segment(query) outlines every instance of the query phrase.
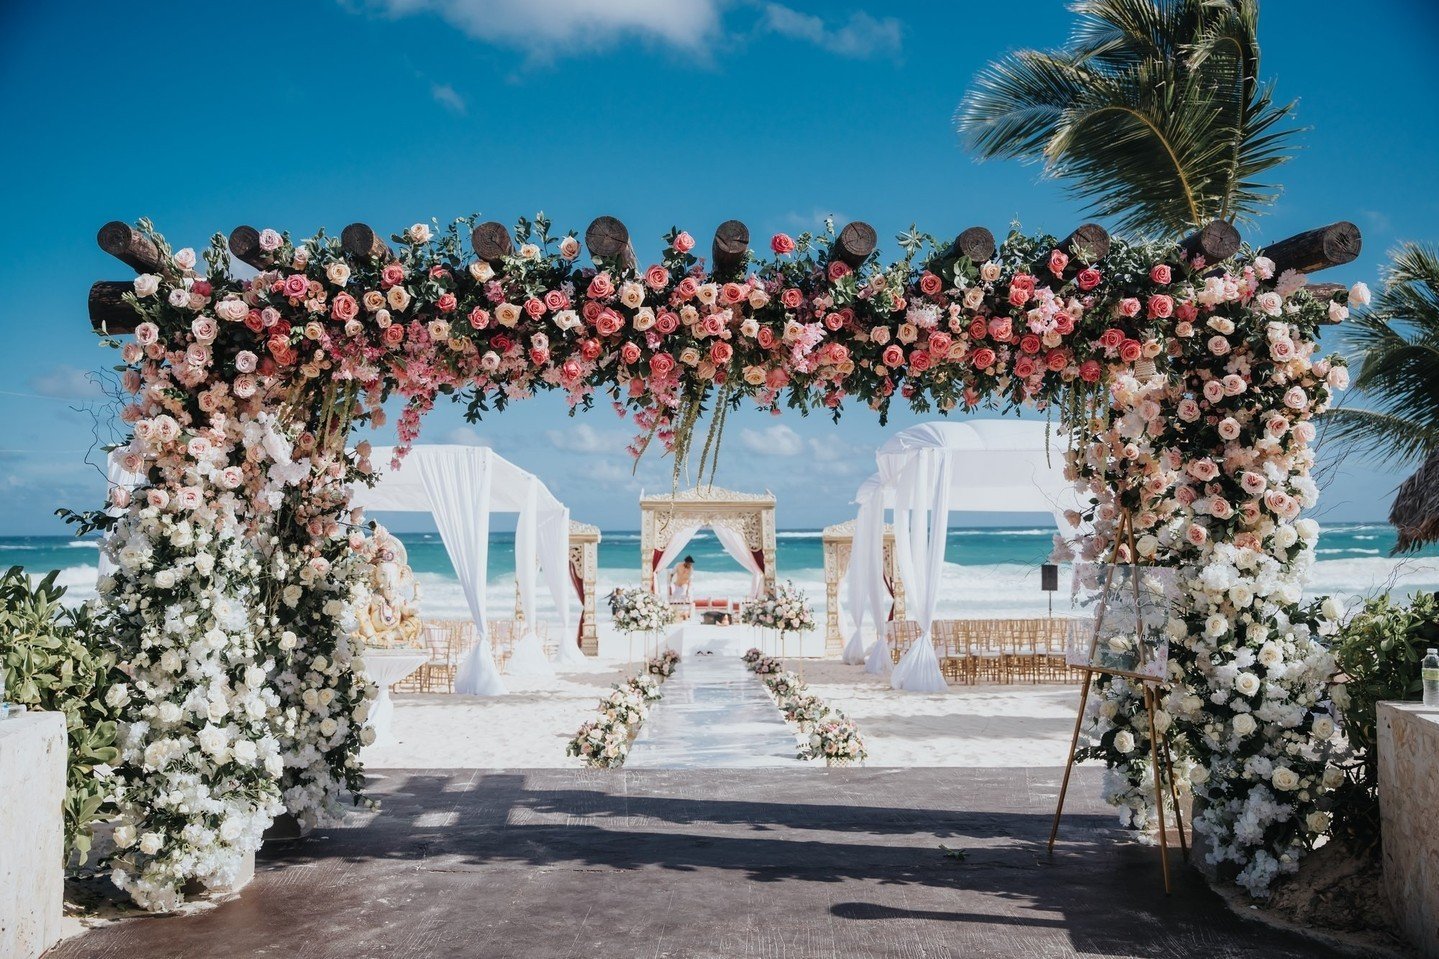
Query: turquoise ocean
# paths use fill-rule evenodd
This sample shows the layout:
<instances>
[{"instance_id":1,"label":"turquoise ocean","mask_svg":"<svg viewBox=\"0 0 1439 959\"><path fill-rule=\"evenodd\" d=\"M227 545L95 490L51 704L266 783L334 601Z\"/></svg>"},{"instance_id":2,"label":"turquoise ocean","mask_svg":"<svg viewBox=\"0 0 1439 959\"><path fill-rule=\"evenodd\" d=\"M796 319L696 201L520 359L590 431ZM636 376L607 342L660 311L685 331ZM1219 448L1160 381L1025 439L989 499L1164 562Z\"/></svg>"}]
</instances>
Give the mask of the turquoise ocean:
<instances>
[{"instance_id":1,"label":"turquoise ocean","mask_svg":"<svg viewBox=\"0 0 1439 959\"><path fill-rule=\"evenodd\" d=\"M1020 616L1044 614L1049 598L1040 588L1039 568L1050 552L1054 529L1036 526L951 528L939 612L946 617ZM1386 523L1334 524L1323 529L1309 591L1311 595L1337 595L1349 606L1367 596L1385 592L1400 594L1439 589L1439 548L1401 557L1390 557L1396 534ZM34 575L56 568L73 601L92 598L97 572L97 542L61 536L0 537L0 564L21 566ZM438 533L399 533L421 586L421 610L431 618L466 616L464 599ZM778 575L807 591L817 607L824 605L822 534L816 530L786 530L778 533ZM747 593L749 578L708 533L700 533L686 550L696 561L695 596L739 597ZM602 594L617 586L638 585L641 565L639 534L633 531L606 531L599 548L599 587ZM514 602L512 533L493 534L489 563L488 608L492 616L503 616ZM1067 592L1054 595L1055 612L1068 610Z\"/></svg>"}]
</instances>

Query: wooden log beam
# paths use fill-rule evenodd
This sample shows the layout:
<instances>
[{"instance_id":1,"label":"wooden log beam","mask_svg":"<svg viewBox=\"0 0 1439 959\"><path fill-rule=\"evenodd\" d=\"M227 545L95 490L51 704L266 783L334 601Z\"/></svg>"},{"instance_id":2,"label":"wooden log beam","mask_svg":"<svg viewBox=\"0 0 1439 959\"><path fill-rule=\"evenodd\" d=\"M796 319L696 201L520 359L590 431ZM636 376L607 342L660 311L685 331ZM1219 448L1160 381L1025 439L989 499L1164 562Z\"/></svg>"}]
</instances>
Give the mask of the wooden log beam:
<instances>
[{"instance_id":1,"label":"wooden log beam","mask_svg":"<svg viewBox=\"0 0 1439 959\"><path fill-rule=\"evenodd\" d=\"M636 268L636 259L627 228L619 219L609 216L600 216L590 223L585 234L585 244L593 259L617 263L624 269L632 271Z\"/></svg>"},{"instance_id":2,"label":"wooden log beam","mask_svg":"<svg viewBox=\"0 0 1439 959\"><path fill-rule=\"evenodd\" d=\"M364 223L352 223L344 228L341 234L341 243L343 251L353 259L360 260L391 259L393 255L389 247L375 231Z\"/></svg>"},{"instance_id":3,"label":"wooden log beam","mask_svg":"<svg viewBox=\"0 0 1439 959\"><path fill-rule=\"evenodd\" d=\"M159 249L147 236L128 224L118 220L106 223L97 233L97 243L102 250L122 261L139 273L164 273L164 266Z\"/></svg>"},{"instance_id":4,"label":"wooden log beam","mask_svg":"<svg viewBox=\"0 0 1439 959\"><path fill-rule=\"evenodd\" d=\"M506 226L496 221L486 221L475 227L471 236L472 247L479 258L493 265L497 264L506 256L511 254L514 248L510 233Z\"/></svg>"},{"instance_id":5,"label":"wooden log beam","mask_svg":"<svg viewBox=\"0 0 1439 959\"><path fill-rule=\"evenodd\" d=\"M88 299L89 314L93 329L98 333L121 334L132 333L141 320L131 305L123 301L123 295L134 290L133 281L98 281L91 286Z\"/></svg>"},{"instance_id":6,"label":"wooden log beam","mask_svg":"<svg viewBox=\"0 0 1439 959\"><path fill-rule=\"evenodd\" d=\"M1289 268L1306 274L1351 262L1360 254L1362 239L1358 226L1346 220L1335 223L1299 234L1266 246L1260 253L1274 262L1276 277Z\"/></svg>"},{"instance_id":7,"label":"wooden log beam","mask_svg":"<svg viewBox=\"0 0 1439 959\"><path fill-rule=\"evenodd\" d=\"M248 264L258 270L264 271L273 266L275 261L272 253L264 250L260 246L260 231L251 226L242 225L235 228L229 235L228 245L232 255L237 259Z\"/></svg>"},{"instance_id":8,"label":"wooden log beam","mask_svg":"<svg viewBox=\"0 0 1439 959\"><path fill-rule=\"evenodd\" d=\"M1179 243L1179 250L1186 261L1191 261L1196 257L1202 257L1205 264L1211 266L1233 256L1239 249L1241 242L1240 232L1230 222L1215 219Z\"/></svg>"},{"instance_id":9,"label":"wooden log beam","mask_svg":"<svg viewBox=\"0 0 1439 959\"><path fill-rule=\"evenodd\" d=\"M1071 262L1088 265L1103 259L1108 254L1111 244L1110 235L1104 228L1094 223L1085 223L1078 227L1060 243L1059 248L1070 257Z\"/></svg>"},{"instance_id":10,"label":"wooden log beam","mask_svg":"<svg viewBox=\"0 0 1439 959\"><path fill-rule=\"evenodd\" d=\"M716 229L712 244L712 260L715 273L732 275L743 270L748 254L750 235L748 228L742 221L732 219L724 222Z\"/></svg>"},{"instance_id":11,"label":"wooden log beam","mask_svg":"<svg viewBox=\"0 0 1439 959\"><path fill-rule=\"evenodd\" d=\"M830 251L830 259L837 259L856 269L870 256L877 244L877 234L872 226L862 221L854 221L847 224L839 233Z\"/></svg>"},{"instance_id":12,"label":"wooden log beam","mask_svg":"<svg viewBox=\"0 0 1439 959\"><path fill-rule=\"evenodd\" d=\"M954 250L976 264L982 264L993 258L997 250L994 234L988 229L981 226L974 226L964 230L953 243Z\"/></svg>"}]
</instances>

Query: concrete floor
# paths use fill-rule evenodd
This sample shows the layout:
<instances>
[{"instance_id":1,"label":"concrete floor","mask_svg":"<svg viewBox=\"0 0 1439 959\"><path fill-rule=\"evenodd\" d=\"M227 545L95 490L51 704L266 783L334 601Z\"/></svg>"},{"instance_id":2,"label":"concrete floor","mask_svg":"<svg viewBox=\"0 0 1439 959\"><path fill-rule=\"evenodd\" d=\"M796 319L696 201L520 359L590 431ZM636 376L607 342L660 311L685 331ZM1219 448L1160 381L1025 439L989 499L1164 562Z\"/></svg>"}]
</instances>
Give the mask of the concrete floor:
<instances>
[{"instance_id":1,"label":"concrete floor","mask_svg":"<svg viewBox=\"0 0 1439 959\"><path fill-rule=\"evenodd\" d=\"M126 920L57 946L47 959L120 959L448 957L507 959L670 957L810 959L1120 956L1133 957L1324 957L1335 953L1234 917L1189 867L1177 866L1175 895L1163 895L1156 850L1128 841L1098 799L1098 770L1080 769L1055 857L1043 852L1060 773L1057 769L808 769L787 770L580 770L385 772L374 783L385 808L298 842L264 849L255 880L238 899L196 916ZM946 856L939 845L965 851L962 861Z\"/></svg>"}]
</instances>

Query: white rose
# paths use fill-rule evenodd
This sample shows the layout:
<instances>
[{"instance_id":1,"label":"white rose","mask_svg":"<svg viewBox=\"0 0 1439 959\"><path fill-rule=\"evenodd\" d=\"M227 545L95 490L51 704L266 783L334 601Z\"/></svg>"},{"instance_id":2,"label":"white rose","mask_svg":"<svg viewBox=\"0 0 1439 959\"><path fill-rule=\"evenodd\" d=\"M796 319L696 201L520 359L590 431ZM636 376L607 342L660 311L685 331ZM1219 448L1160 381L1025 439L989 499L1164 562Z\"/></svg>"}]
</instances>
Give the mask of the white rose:
<instances>
[{"instance_id":1,"label":"white rose","mask_svg":"<svg viewBox=\"0 0 1439 959\"><path fill-rule=\"evenodd\" d=\"M144 298L152 296L159 290L160 279L157 275L145 273L137 276L134 282L134 290L137 297Z\"/></svg>"},{"instance_id":2,"label":"white rose","mask_svg":"<svg viewBox=\"0 0 1439 959\"><path fill-rule=\"evenodd\" d=\"M1207 781L1210 775L1208 768L1201 764L1195 764L1190 768L1189 775L1191 782L1197 785L1202 784Z\"/></svg>"},{"instance_id":3,"label":"white rose","mask_svg":"<svg viewBox=\"0 0 1439 959\"><path fill-rule=\"evenodd\" d=\"M428 242L431 236L431 232L427 224L421 223L414 223L407 231L407 237L414 243L424 243Z\"/></svg>"},{"instance_id":4,"label":"white rose","mask_svg":"<svg viewBox=\"0 0 1439 959\"><path fill-rule=\"evenodd\" d=\"M1321 715L1316 717L1313 723L1312 729L1313 735L1322 740L1327 740L1332 737L1335 731L1335 725L1331 717L1325 715Z\"/></svg>"},{"instance_id":5,"label":"white rose","mask_svg":"<svg viewBox=\"0 0 1439 959\"><path fill-rule=\"evenodd\" d=\"M1236 675L1233 684L1236 691L1245 696L1252 696L1259 691L1261 684L1259 679L1254 673L1245 671Z\"/></svg>"},{"instance_id":6,"label":"white rose","mask_svg":"<svg viewBox=\"0 0 1439 959\"><path fill-rule=\"evenodd\" d=\"M1371 300L1371 294L1369 289L1364 282L1358 282L1351 287L1349 294L1349 302L1356 306L1367 306Z\"/></svg>"},{"instance_id":7,"label":"white rose","mask_svg":"<svg viewBox=\"0 0 1439 959\"><path fill-rule=\"evenodd\" d=\"M1310 832L1319 833L1327 832L1331 822L1331 818L1329 814L1321 811L1316 811L1309 814L1306 818L1306 824Z\"/></svg>"},{"instance_id":8,"label":"white rose","mask_svg":"<svg viewBox=\"0 0 1439 959\"><path fill-rule=\"evenodd\" d=\"M1291 791L1297 788L1299 784L1299 776L1292 770L1285 766L1278 766L1272 772L1270 778L1271 782L1276 789L1282 791Z\"/></svg>"},{"instance_id":9,"label":"white rose","mask_svg":"<svg viewBox=\"0 0 1439 959\"><path fill-rule=\"evenodd\" d=\"M1246 737L1252 734L1258 726L1251 714L1247 713L1240 713L1234 717L1232 723L1235 733L1241 737Z\"/></svg>"},{"instance_id":10,"label":"white rose","mask_svg":"<svg viewBox=\"0 0 1439 959\"><path fill-rule=\"evenodd\" d=\"M1321 605L1321 611L1324 617L1332 621L1338 621L1343 617L1344 608L1341 602L1335 597L1331 595L1324 598Z\"/></svg>"},{"instance_id":11,"label":"white rose","mask_svg":"<svg viewBox=\"0 0 1439 959\"><path fill-rule=\"evenodd\" d=\"M326 718L319 724L319 730L322 736L327 738L333 736L338 729L338 725L334 719L330 718Z\"/></svg>"},{"instance_id":12,"label":"white rose","mask_svg":"<svg viewBox=\"0 0 1439 959\"><path fill-rule=\"evenodd\" d=\"M1115 736L1113 742L1114 748L1121 753L1126 754L1132 752L1135 747L1135 740L1133 735L1127 730L1121 730Z\"/></svg>"},{"instance_id":13,"label":"white rose","mask_svg":"<svg viewBox=\"0 0 1439 959\"><path fill-rule=\"evenodd\" d=\"M174 253L173 258L174 263L182 269L187 270L192 269L196 263L196 254L193 248L186 247L179 250Z\"/></svg>"},{"instance_id":14,"label":"white rose","mask_svg":"<svg viewBox=\"0 0 1439 959\"><path fill-rule=\"evenodd\" d=\"M139 844L139 848L142 853L146 855L154 855L159 852L163 844L163 840L159 833L151 832L146 832L140 839Z\"/></svg>"},{"instance_id":15,"label":"white rose","mask_svg":"<svg viewBox=\"0 0 1439 959\"><path fill-rule=\"evenodd\" d=\"M120 849L125 849L135 844L136 832L133 826L127 824L116 827L112 835L112 839L116 847Z\"/></svg>"}]
</instances>

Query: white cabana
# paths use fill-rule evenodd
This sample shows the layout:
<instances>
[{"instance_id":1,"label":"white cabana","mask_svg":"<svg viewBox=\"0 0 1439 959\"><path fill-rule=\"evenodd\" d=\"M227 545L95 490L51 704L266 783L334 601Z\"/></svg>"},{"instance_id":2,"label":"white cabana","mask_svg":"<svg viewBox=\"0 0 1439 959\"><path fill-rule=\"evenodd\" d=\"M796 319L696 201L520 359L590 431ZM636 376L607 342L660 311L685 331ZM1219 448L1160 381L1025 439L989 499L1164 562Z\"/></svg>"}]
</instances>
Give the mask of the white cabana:
<instances>
[{"instance_id":1,"label":"white cabana","mask_svg":"<svg viewBox=\"0 0 1439 959\"><path fill-rule=\"evenodd\" d=\"M562 638L558 645L561 659L579 659L578 648L572 649L569 570L569 512L538 479L483 446L416 446L404 458L399 471L388 468L393 454L390 448L376 448L371 455L379 473L374 487L356 487L353 505L376 511L415 511L432 513L465 595L480 640L457 668L455 692L476 695L498 695L507 692L489 645L485 601L491 513L518 513L515 541L516 574L524 631L516 642L508 668L511 675L553 675L535 630L537 575L542 571L558 612Z\"/></svg>"},{"instance_id":2,"label":"white cabana","mask_svg":"<svg viewBox=\"0 0 1439 959\"><path fill-rule=\"evenodd\" d=\"M936 693L947 688L930 637L940 590L950 511L1051 512L1060 528L1068 526L1063 513L1077 503L1072 485L1063 478L1065 439L1043 423L1007 419L924 423L902 431L883 444L876 453L878 472L856 493L859 506L849 597L857 629L845 653L850 662L863 646L863 615L868 612L879 638L866 659L866 669L879 674L890 670L890 655L884 639L885 618L882 541L870 534L861 542L862 530L882 529L885 509L892 509L900 574L909 593L912 616L919 624L921 635L892 671L891 684L896 689Z\"/></svg>"}]
</instances>

